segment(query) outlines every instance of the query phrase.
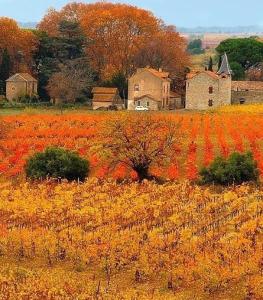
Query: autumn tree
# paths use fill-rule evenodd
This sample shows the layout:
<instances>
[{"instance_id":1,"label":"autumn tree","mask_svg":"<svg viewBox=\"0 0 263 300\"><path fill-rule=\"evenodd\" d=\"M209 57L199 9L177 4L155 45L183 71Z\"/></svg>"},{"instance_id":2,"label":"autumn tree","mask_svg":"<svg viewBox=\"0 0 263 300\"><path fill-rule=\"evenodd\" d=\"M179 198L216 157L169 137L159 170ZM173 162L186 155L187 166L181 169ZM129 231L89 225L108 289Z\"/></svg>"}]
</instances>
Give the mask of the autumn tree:
<instances>
[{"instance_id":1,"label":"autumn tree","mask_svg":"<svg viewBox=\"0 0 263 300\"><path fill-rule=\"evenodd\" d=\"M168 164L175 148L175 144L179 142L180 138L179 132L177 124L166 119L161 119L153 115L130 115L128 116L123 116L110 121L108 121L102 134L105 142L103 148L109 156L111 163L113 167L120 163L126 165L137 173L140 181L153 178L150 173L150 167L158 165L158 166Z\"/></svg>"},{"instance_id":2,"label":"autumn tree","mask_svg":"<svg viewBox=\"0 0 263 300\"><path fill-rule=\"evenodd\" d=\"M59 66L59 71L51 75L48 84L47 89L51 98L58 99L64 103L68 102L73 104L76 100L76 99L81 97L93 83L93 74L86 59L78 58L80 59L68 60L66 63Z\"/></svg>"},{"instance_id":3,"label":"autumn tree","mask_svg":"<svg viewBox=\"0 0 263 300\"><path fill-rule=\"evenodd\" d=\"M110 80L116 74L124 74L126 79L135 71L137 67L144 67L148 65L155 67L161 66L171 72L176 73L179 69L180 73L188 63L188 57L186 53L186 44L183 38L179 36L174 27L167 26L150 12L130 5L122 4L116 4L104 2L99 2L92 4L78 4L74 3L66 6L60 11L50 10L40 23L39 28L51 35L58 35L58 25L61 20L74 20L79 22L86 37L90 42L86 48L86 53L92 64L93 69L97 71L98 77L101 81Z\"/></svg>"},{"instance_id":4,"label":"autumn tree","mask_svg":"<svg viewBox=\"0 0 263 300\"><path fill-rule=\"evenodd\" d=\"M33 62L33 55L37 48L38 44L38 40L36 36L29 30L24 29L20 29L17 23L13 20L8 18L2 17L0 20L0 62L3 57L4 51L7 51L9 56L12 63L11 73L20 72L29 72L32 70Z\"/></svg>"},{"instance_id":5,"label":"autumn tree","mask_svg":"<svg viewBox=\"0 0 263 300\"><path fill-rule=\"evenodd\" d=\"M61 80L60 85L64 89L63 84L67 81L68 75L67 73L74 64L76 67L80 67L79 59L83 57L83 65L81 70L84 66L88 68L87 72L89 72L85 51L86 39L78 23L73 21L62 20L58 25L58 36L50 36L42 32L35 32L39 36L40 44L39 49L35 56L35 59L39 75L39 93L42 98L46 98L50 97L46 93L46 88L49 81L53 83L53 88L48 87L49 91L53 90L52 95L56 89L55 94L59 94L58 92L59 88L54 81L55 78ZM71 60L77 60L72 64ZM74 74L74 79L76 78L76 74ZM78 69L76 73L79 73ZM82 69L80 72L82 75Z\"/></svg>"}]
</instances>

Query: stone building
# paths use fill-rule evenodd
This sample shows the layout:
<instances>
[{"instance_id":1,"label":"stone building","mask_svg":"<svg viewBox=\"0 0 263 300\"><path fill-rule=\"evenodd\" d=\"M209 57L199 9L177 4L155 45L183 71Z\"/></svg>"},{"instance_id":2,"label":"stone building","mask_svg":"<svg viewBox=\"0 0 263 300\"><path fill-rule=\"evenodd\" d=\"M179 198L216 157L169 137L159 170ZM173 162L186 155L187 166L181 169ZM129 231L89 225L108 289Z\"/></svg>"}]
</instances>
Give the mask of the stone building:
<instances>
[{"instance_id":1,"label":"stone building","mask_svg":"<svg viewBox=\"0 0 263 300\"><path fill-rule=\"evenodd\" d=\"M188 74L186 85L186 100L185 105L186 109L197 110L204 110L217 107L224 105L231 105L231 81L232 83L230 66L229 65L227 55L225 54L222 59L222 63L220 68L218 72L216 73L209 71L204 71L193 73Z\"/></svg>"},{"instance_id":2,"label":"stone building","mask_svg":"<svg viewBox=\"0 0 263 300\"><path fill-rule=\"evenodd\" d=\"M162 105L162 102L155 99L150 95L146 95L139 97L134 100L134 103L135 107L138 106L143 106L149 108L149 110L160 110Z\"/></svg>"},{"instance_id":3,"label":"stone building","mask_svg":"<svg viewBox=\"0 0 263 300\"><path fill-rule=\"evenodd\" d=\"M246 104L259 103L263 103L263 81L232 81L232 104Z\"/></svg>"},{"instance_id":4,"label":"stone building","mask_svg":"<svg viewBox=\"0 0 263 300\"><path fill-rule=\"evenodd\" d=\"M37 95L38 83L38 81L29 74L27 73L17 73L6 80L6 98L10 101L16 100L19 96L27 95L32 96Z\"/></svg>"},{"instance_id":5,"label":"stone building","mask_svg":"<svg viewBox=\"0 0 263 300\"><path fill-rule=\"evenodd\" d=\"M119 109L123 109L124 107L124 102L121 98L119 94L119 92L117 88L99 87L95 87L92 89L93 99L93 110L102 109L112 109L114 108Z\"/></svg>"},{"instance_id":6,"label":"stone building","mask_svg":"<svg viewBox=\"0 0 263 300\"><path fill-rule=\"evenodd\" d=\"M129 78L128 87L128 110L134 110L138 103L142 104L147 106L150 110L169 109L170 105L170 90L171 82L168 72L163 72L162 69L157 70L147 67L145 68L139 68L134 75Z\"/></svg>"}]
</instances>

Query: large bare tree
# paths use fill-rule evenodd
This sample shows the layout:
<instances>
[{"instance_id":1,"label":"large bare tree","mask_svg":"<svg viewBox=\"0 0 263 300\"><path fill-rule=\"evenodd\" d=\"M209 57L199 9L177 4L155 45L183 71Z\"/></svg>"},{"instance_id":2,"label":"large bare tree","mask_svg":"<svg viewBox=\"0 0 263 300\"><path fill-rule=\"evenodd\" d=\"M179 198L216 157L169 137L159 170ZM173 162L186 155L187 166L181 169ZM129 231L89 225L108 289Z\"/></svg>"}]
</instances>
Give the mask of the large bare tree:
<instances>
[{"instance_id":1,"label":"large bare tree","mask_svg":"<svg viewBox=\"0 0 263 300\"><path fill-rule=\"evenodd\" d=\"M60 71L55 73L50 77L47 89L51 98L58 99L62 102L69 102L74 103L77 98L81 97L84 91L91 87L93 80L93 75L85 59L79 58L80 59L69 60L64 64L59 65Z\"/></svg>"},{"instance_id":2,"label":"large bare tree","mask_svg":"<svg viewBox=\"0 0 263 300\"><path fill-rule=\"evenodd\" d=\"M164 117L161 117L157 115L135 114L129 114L127 115L119 116L105 124L104 130L102 134L104 142L103 148L109 156L112 165L114 166L120 163L124 164L136 172L140 181L147 179L153 179L150 173L150 167L154 165L160 166L166 164L168 164L172 156L175 155L176 144L178 144L180 140L179 124Z\"/></svg>"}]
</instances>

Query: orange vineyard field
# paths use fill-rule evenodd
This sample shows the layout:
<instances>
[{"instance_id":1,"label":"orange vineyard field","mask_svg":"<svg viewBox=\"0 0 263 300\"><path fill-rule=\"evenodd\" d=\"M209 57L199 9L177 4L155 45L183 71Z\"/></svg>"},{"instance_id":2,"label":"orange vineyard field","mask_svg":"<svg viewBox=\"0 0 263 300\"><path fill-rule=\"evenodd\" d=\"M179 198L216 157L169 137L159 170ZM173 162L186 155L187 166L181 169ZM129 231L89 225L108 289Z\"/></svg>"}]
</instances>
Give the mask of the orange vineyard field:
<instances>
[{"instance_id":1,"label":"orange vineyard field","mask_svg":"<svg viewBox=\"0 0 263 300\"><path fill-rule=\"evenodd\" d=\"M153 182L116 181L123 178L136 179L136 174L121 165L110 171L107 159L99 155L97 145L101 143L100 131L108 125L106 121L115 117L122 118L122 113L50 115L46 114L7 116L1 118L0 160L0 300L7 300L152 300L259 300L263 299L263 233L263 192L262 185L231 186L223 189L215 186L201 187L190 181L197 179L199 167L210 163L217 154L226 156L233 151L252 150L263 175L263 119L260 111L234 113L230 111L226 112L173 114L165 113L153 114L157 118L167 118L179 124L182 138L174 150L172 162L163 169L153 165L152 173L172 180L160 185ZM92 164L90 178L84 183L57 183L52 180L40 183L26 181L23 169L27 157L49 145L57 145L76 150Z\"/></svg>"},{"instance_id":2,"label":"orange vineyard field","mask_svg":"<svg viewBox=\"0 0 263 300\"><path fill-rule=\"evenodd\" d=\"M43 150L46 146L57 145L76 150L83 156L89 159L91 166L91 176L99 178L137 178L135 174L122 165L118 165L114 170L109 171L108 162L97 153L95 145L101 142L98 137L104 122L109 118L113 118L113 114L90 115L67 114L62 116L48 115L32 115L8 116L4 117L6 132L0 143L0 173L6 177L16 177L23 174L23 167L28 156L37 151ZM263 119L261 114L248 114L223 113L219 114L156 114L157 118L168 118L180 124L180 130L182 134L182 139L175 149L171 164L164 169L154 166L152 170L153 174L172 179L187 179L192 180L197 178L199 168L210 163L215 156L221 155L226 156L233 151L238 151L242 152L248 150L252 151L262 175L263 173L263 146L262 142L263 136Z\"/></svg>"},{"instance_id":3,"label":"orange vineyard field","mask_svg":"<svg viewBox=\"0 0 263 300\"><path fill-rule=\"evenodd\" d=\"M247 186L220 191L204 189L185 183L169 183L160 186L153 183L118 185L112 181L102 183L94 178L83 184L63 184L54 186L50 184L31 185L27 183L16 186L6 183L0 186L0 299L7 300L42 299L54 300L97 299L128 299L133 300L165 299L191 300L195 299L240 300L248 299L259 300L263 298L262 217L262 205L263 191Z\"/></svg>"}]
</instances>

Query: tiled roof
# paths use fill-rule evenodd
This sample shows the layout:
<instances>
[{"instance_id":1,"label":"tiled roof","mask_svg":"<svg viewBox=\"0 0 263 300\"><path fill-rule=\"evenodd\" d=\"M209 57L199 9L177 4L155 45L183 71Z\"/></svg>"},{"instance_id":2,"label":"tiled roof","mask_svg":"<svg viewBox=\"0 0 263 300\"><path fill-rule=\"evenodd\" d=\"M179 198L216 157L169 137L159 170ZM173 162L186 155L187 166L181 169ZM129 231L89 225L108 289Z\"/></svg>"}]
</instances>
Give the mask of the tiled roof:
<instances>
[{"instance_id":1,"label":"tiled roof","mask_svg":"<svg viewBox=\"0 0 263 300\"><path fill-rule=\"evenodd\" d=\"M27 73L16 73L16 74L7 79L6 81L26 81L33 82L31 81L37 82L37 80L29 74Z\"/></svg>"},{"instance_id":2,"label":"tiled roof","mask_svg":"<svg viewBox=\"0 0 263 300\"><path fill-rule=\"evenodd\" d=\"M115 94L94 94L93 101L94 102L112 102L115 98Z\"/></svg>"},{"instance_id":3,"label":"tiled roof","mask_svg":"<svg viewBox=\"0 0 263 300\"><path fill-rule=\"evenodd\" d=\"M263 81L232 81L232 89L233 91L256 90L262 90L263 92Z\"/></svg>"},{"instance_id":4,"label":"tiled roof","mask_svg":"<svg viewBox=\"0 0 263 300\"><path fill-rule=\"evenodd\" d=\"M147 98L157 102L162 102L159 100L155 99L152 95L148 94L141 96L135 99L135 101L140 100L144 98Z\"/></svg>"},{"instance_id":5,"label":"tiled roof","mask_svg":"<svg viewBox=\"0 0 263 300\"><path fill-rule=\"evenodd\" d=\"M191 79L200 74L205 74L210 75L208 76L215 78L213 79L218 79L219 77L217 74L211 71L199 71L194 73L190 73L187 75L187 79Z\"/></svg>"},{"instance_id":6,"label":"tiled roof","mask_svg":"<svg viewBox=\"0 0 263 300\"><path fill-rule=\"evenodd\" d=\"M168 76L169 78L169 74L170 73L161 71L151 68L145 68L145 69L154 75L162 79L166 79L165 80L169 79Z\"/></svg>"},{"instance_id":7,"label":"tiled roof","mask_svg":"<svg viewBox=\"0 0 263 300\"><path fill-rule=\"evenodd\" d=\"M113 94L115 95L118 91L118 89L116 88L100 87L95 87L92 89L92 93L95 94L108 94L112 95Z\"/></svg>"}]
</instances>

